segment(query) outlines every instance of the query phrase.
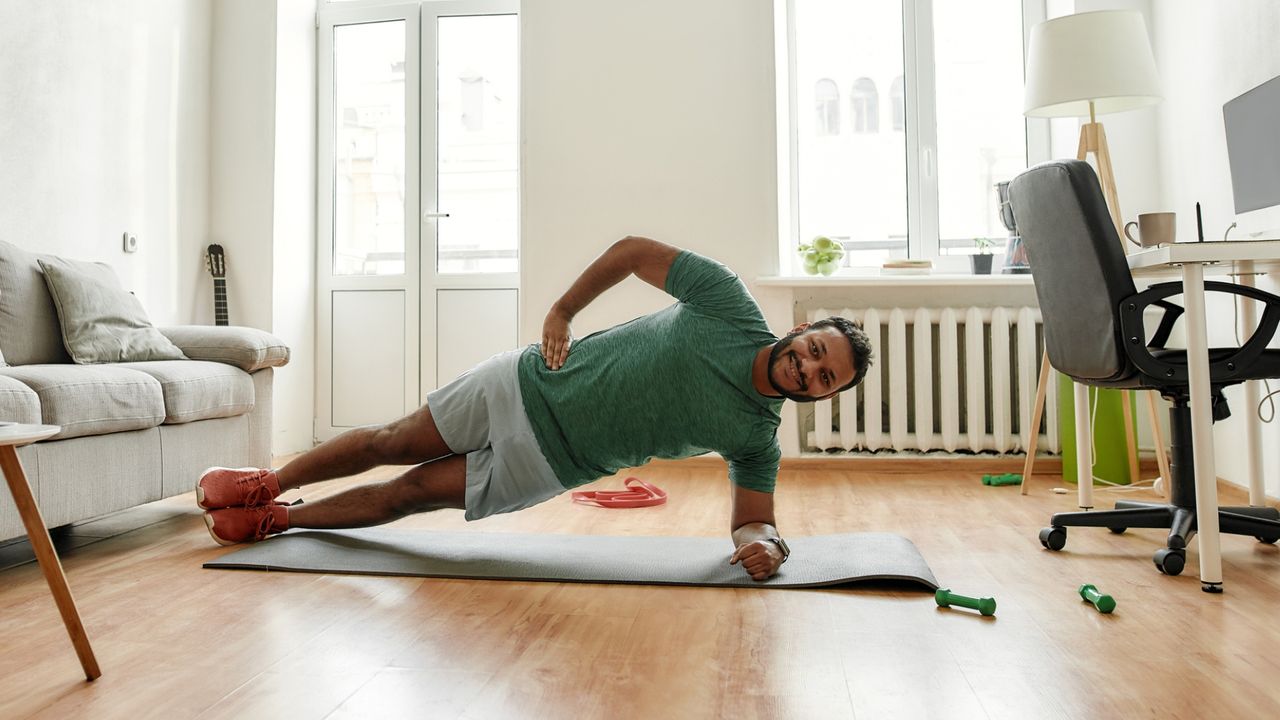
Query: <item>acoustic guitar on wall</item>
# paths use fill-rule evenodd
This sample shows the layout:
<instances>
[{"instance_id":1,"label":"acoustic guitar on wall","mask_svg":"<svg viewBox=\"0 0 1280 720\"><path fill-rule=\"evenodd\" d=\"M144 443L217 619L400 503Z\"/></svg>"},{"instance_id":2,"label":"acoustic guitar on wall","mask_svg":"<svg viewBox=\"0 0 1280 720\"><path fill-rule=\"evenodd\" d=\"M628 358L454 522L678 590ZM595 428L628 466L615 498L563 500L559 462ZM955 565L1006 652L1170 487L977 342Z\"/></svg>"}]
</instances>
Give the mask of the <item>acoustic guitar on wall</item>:
<instances>
[{"instance_id":1,"label":"acoustic guitar on wall","mask_svg":"<svg viewBox=\"0 0 1280 720\"><path fill-rule=\"evenodd\" d=\"M225 275L225 254L221 244L209 244L205 258L207 267L213 278L214 290L214 303L215 325L220 326L229 326L228 306Z\"/></svg>"}]
</instances>

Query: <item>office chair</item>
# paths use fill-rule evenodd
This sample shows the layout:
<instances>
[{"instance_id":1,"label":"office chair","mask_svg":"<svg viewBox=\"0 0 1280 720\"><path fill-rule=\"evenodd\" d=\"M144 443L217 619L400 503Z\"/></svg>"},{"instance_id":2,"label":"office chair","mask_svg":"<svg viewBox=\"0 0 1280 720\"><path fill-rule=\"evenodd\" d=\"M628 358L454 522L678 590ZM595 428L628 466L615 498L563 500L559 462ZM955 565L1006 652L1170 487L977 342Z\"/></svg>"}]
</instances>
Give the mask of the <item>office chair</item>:
<instances>
[{"instance_id":1,"label":"office chair","mask_svg":"<svg viewBox=\"0 0 1280 720\"><path fill-rule=\"evenodd\" d=\"M1105 527L1118 534L1129 528L1170 528L1166 547L1155 552L1153 563L1164 574L1177 575L1185 568L1185 548L1197 529L1187 360L1185 350L1164 348L1170 333L1184 309L1166 299L1182 294L1182 282L1160 283L1138 293L1094 172L1086 162L1071 160L1042 163L1017 176L1010 185L1010 202L1027 251L1042 316L1046 351L1052 366L1078 383L1105 388L1154 389L1171 402L1170 503L1118 501L1115 510L1057 513L1040 533L1040 542L1053 552L1064 548L1068 526ZM1280 350L1266 349L1280 323L1280 297L1252 288L1221 282L1205 282L1206 291L1231 293L1263 302L1266 306L1258 327L1243 346L1209 350L1213 418L1215 422L1230 416L1222 388L1248 380L1280 377ZM1276 543L1280 536L1280 510L1268 507L1221 507L1218 514L1222 533L1250 535L1265 543ZM1143 320L1145 311L1153 306L1164 311L1158 326L1149 340Z\"/></svg>"}]
</instances>

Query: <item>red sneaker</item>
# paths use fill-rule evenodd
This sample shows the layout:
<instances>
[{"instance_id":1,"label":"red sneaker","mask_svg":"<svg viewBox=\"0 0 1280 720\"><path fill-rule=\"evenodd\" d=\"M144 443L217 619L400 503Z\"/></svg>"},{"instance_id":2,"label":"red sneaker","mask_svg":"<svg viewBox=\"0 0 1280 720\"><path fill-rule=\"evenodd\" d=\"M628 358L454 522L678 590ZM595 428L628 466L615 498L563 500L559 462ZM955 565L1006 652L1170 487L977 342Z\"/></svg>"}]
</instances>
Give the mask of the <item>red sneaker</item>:
<instances>
[{"instance_id":1,"label":"red sneaker","mask_svg":"<svg viewBox=\"0 0 1280 720\"><path fill-rule=\"evenodd\" d=\"M198 506L207 510L235 507L254 507L267 505L282 493L275 471L270 469L212 467L203 472L196 486L196 497Z\"/></svg>"},{"instance_id":2,"label":"red sneaker","mask_svg":"<svg viewBox=\"0 0 1280 720\"><path fill-rule=\"evenodd\" d=\"M282 532L289 528L288 506L282 503L273 503L265 506L224 508L205 512L203 516L212 537L221 545L230 545L239 543L259 541L271 534Z\"/></svg>"}]
</instances>

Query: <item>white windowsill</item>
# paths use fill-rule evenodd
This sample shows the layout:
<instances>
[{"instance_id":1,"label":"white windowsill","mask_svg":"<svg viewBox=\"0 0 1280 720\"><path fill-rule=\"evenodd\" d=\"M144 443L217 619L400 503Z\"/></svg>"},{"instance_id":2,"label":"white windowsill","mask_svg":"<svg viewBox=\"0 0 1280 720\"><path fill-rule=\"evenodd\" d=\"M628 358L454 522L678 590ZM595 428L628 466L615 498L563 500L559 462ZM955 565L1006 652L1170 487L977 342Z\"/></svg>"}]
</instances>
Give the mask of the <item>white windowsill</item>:
<instances>
[{"instance_id":1,"label":"white windowsill","mask_svg":"<svg viewBox=\"0 0 1280 720\"><path fill-rule=\"evenodd\" d=\"M828 276L761 276L756 278L756 284L763 286L782 287L846 287L869 286L904 286L908 287L929 286L953 286L1012 287L1033 285L1032 275L1028 274L997 274L985 275L936 273L925 275L880 275L875 269L864 273L847 272Z\"/></svg>"}]
</instances>

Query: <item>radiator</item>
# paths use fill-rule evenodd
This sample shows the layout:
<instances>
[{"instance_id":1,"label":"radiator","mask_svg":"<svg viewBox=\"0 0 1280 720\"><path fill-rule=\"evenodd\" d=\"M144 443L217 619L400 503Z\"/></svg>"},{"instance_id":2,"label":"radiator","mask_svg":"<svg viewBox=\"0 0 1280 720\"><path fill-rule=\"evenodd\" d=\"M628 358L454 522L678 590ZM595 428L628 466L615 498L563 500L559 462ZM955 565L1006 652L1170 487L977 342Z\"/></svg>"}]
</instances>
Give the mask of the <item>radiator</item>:
<instances>
[{"instance_id":1,"label":"radiator","mask_svg":"<svg viewBox=\"0 0 1280 720\"><path fill-rule=\"evenodd\" d=\"M829 400L814 403L813 430L803 433L805 450L874 451L878 450L1021 453L1028 447L1032 432L1039 432L1038 452L1058 453L1055 383L1051 381L1040 428L1030 428L1043 343L1039 310L1030 307L896 308L833 311L821 307L808 313L810 322L836 313L863 324L874 349L874 364L862 384Z\"/></svg>"}]
</instances>

